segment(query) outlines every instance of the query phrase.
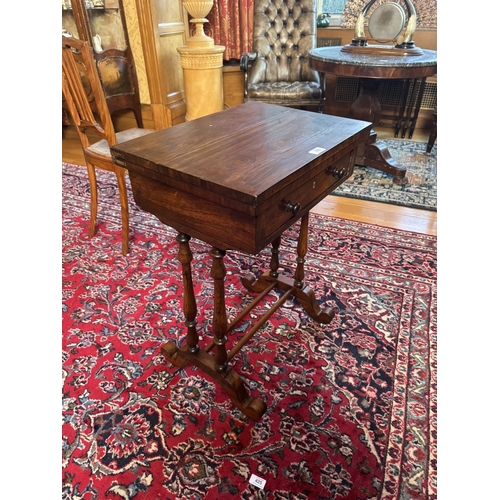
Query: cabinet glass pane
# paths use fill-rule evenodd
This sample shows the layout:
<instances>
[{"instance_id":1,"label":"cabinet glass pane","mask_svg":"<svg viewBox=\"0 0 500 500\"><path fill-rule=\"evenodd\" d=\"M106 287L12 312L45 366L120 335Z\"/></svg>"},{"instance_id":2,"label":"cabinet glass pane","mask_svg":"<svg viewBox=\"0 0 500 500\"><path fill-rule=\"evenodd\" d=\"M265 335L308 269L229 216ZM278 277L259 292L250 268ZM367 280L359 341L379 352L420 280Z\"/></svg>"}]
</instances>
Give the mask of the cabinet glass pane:
<instances>
[{"instance_id":1,"label":"cabinet glass pane","mask_svg":"<svg viewBox=\"0 0 500 500\"><path fill-rule=\"evenodd\" d=\"M74 17L70 0L62 0L62 25L63 31L67 32L73 37L79 39L78 29L77 28Z\"/></svg>"},{"instance_id":2,"label":"cabinet glass pane","mask_svg":"<svg viewBox=\"0 0 500 500\"><path fill-rule=\"evenodd\" d=\"M120 11L118 8L105 8L103 0L93 0L94 8L88 8L89 3L92 3L91 0L87 0L87 10L93 41L94 48L97 53L111 49L115 49L125 51L127 47L125 34Z\"/></svg>"}]
</instances>

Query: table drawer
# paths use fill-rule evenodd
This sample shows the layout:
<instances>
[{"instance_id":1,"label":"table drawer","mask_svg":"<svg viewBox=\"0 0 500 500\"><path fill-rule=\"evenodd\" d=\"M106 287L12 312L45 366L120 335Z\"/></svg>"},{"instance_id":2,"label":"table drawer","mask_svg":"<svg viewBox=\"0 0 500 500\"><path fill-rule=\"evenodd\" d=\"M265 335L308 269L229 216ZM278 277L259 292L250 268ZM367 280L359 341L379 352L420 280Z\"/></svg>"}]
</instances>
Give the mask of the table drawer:
<instances>
[{"instance_id":1,"label":"table drawer","mask_svg":"<svg viewBox=\"0 0 500 500\"><path fill-rule=\"evenodd\" d=\"M302 178L278 192L263 206L263 210L258 217L257 232L258 240L264 240L266 245L285 229L290 226L291 219L298 219L305 214L330 192L350 177L353 172L357 148L354 147L338 159L334 157L318 165L306 180Z\"/></svg>"}]
</instances>

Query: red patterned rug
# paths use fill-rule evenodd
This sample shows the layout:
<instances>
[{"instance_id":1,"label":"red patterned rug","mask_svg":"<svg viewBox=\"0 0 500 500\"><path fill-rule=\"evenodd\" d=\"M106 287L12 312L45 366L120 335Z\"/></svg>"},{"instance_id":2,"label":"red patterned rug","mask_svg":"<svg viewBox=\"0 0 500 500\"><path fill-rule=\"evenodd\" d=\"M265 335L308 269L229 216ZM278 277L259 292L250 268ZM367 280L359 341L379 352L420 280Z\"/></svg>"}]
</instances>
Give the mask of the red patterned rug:
<instances>
[{"instance_id":1,"label":"red patterned rug","mask_svg":"<svg viewBox=\"0 0 500 500\"><path fill-rule=\"evenodd\" d=\"M217 499L436 499L436 237L312 214L305 277L321 303L338 311L331 325L316 324L293 299L287 301L231 362L242 377L250 395L262 398L269 408L259 422L251 421L232 405L222 390L200 370L171 368L160 355L160 346L170 339L182 341L185 334L181 295L182 281L177 255L176 232L131 202L131 253L121 256L120 215L115 177L98 170L99 194L98 230L94 239L88 239L89 189L85 167L63 163L63 277L63 352L62 499ZM228 251L225 259L228 321L254 298L238 281L249 271L257 273L268 268L270 249L253 256ZM198 324L203 344L210 340L212 283L207 245L193 238L193 278L198 299ZM297 225L283 235L280 262L285 271L294 272ZM264 489L249 483L252 474L265 481ZM250 315L255 317L271 305L268 300ZM231 335L242 336L248 324L244 323Z\"/></svg>"}]
</instances>

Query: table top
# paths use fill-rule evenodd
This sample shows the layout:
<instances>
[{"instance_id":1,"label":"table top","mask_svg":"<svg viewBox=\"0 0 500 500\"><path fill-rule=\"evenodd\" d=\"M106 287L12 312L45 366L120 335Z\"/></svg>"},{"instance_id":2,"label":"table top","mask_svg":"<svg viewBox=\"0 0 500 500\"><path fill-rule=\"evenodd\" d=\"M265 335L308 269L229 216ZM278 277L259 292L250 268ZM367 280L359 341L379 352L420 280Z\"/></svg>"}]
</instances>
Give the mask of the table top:
<instances>
[{"instance_id":1,"label":"table top","mask_svg":"<svg viewBox=\"0 0 500 500\"><path fill-rule=\"evenodd\" d=\"M350 175L349 169L354 163L354 152L358 145L367 140L371 124L368 122L257 102L250 102L113 146L111 150L115 163L128 169L135 201L139 206L155 215L167 225L222 249L235 249L255 254L304 214ZM301 208L297 212L284 211L284 201Z\"/></svg>"},{"instance_id":2,"label":"table top","mask_svg":"<svg viewBox=\"0 0 500 500\"><path fill-rule=\"evenodd\" d=\"M313 160L328 156L329 151L339 146L346 147L353 141L353 135L366 127L367 122L257 102L249 102L232 108L158 131L152 134L111 147L113 157L126 155L127 161L162 174L167 178L180 180L210 192L215 192L256 207L283 185L287 185L301 174L301 169ZM321 153L310 153L320 147Z\"/></svg>"},{"instance_id":3,"label":"table top","mask_svg":"<svg viewBox=\"0 0 500 500\"><path fill-rule=\"evenodd\" d=\"M384 55L369 53L343 51L341 46L325 47L312 49L309 53L309 64L311 68L327 73L332 73L340 75L379 78L414 78L431 76L437 73L437 51L422 49L422 55Z\"/></svg>"}]
</instances>

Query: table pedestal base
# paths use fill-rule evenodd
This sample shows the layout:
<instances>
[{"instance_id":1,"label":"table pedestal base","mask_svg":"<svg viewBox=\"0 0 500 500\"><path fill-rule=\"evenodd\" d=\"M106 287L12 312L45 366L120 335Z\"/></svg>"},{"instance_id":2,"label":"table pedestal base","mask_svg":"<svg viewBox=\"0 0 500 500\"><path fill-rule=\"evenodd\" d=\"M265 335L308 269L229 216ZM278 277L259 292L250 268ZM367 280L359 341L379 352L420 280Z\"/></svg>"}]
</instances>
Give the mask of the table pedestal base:
<instances>
[{"instance_id":1,"label":"table pedestal base","mask_svg":"<svg viewBox=\"0 0 500 500\"><path fill-rule=\"evenodd\" d=\"M319 323L329 324L334 316L334 310L328 307L322 309L318 304L312 290L304 284L304 263L307 250L308 228L308 213L302 217L297 252L297 264L294 279L278 274L280 237L276 238L272 243L271 270L262 274L258 279L250 272L241 282L248 290L260 294L229 324L227 323L224 288L224 279L226 272L223 261L226 252L212 247L210 254L213 260L211 274L214 280L214 295L213 340L203 349L198 345L199 337L196 328L196 320L197 310L191 273L192 254L189 247L190 236L180 233L176 239L180 242L178 257L182 265L184 300L183 308L186 321L187 333L185 345L180 348L171 340L161 347L162 356L177 367L194 365L214 379L226 393L234 405L252 420L259 421L267 408L266 403L259 398L252 398L247 392L240 376L227 364L254 335L257 331L286 300L291 295L295 295L308 314ZM285 291L280 297L267 311L243 336L230 351L226 351L227 334L275 287ZM215 354L209 354L213 349Z\"/></svg>"},{"instance_id":2,"label":"table pedestal base","mask_svg":"<svg viewBox=\"0 0 500 500\"><path fill-rule=\"evenodd\" d=\"M408 183L408 180L406 176L406 168L393 159L388 149L384 144L376 143L377 133L372 130L369 138L365 146L359 148L357 157L355 161L355 165L368 166L377 169L389 174L393 175L393 183L397 185L404 185Z\"/></svg>"},{"instance_id":3,"label":"table pedestal base","mask_svg":"<svg viewBox=\"0 0 500 500\"><path fill-rule=\"evenodd\" d=\"M368 166L382 171L389 174L393 175L393 182L398 185L403 185L408 183L406 176L406 169L393 159L389 151L385 145L380 144L376 144L377 133L372 129L369 138L364 148L360 147L358 153L355 164L363 166ZM371 122L375 124L379 122L381 114L381 107L376 93L381 82L377 79L367 78L360 78L360 92L356 100L352 103L349 114L350 117L357 119Z\"/></svg>"}]
</instances>

